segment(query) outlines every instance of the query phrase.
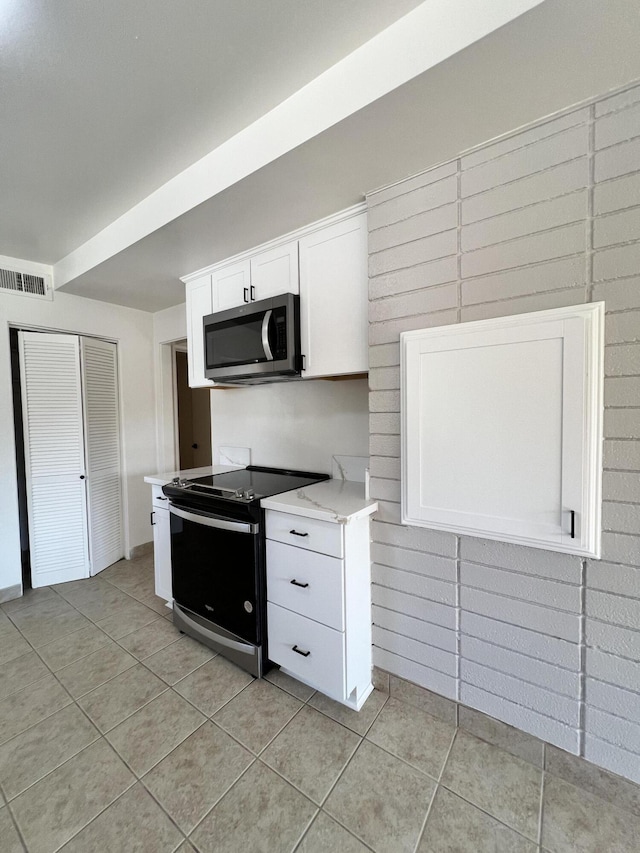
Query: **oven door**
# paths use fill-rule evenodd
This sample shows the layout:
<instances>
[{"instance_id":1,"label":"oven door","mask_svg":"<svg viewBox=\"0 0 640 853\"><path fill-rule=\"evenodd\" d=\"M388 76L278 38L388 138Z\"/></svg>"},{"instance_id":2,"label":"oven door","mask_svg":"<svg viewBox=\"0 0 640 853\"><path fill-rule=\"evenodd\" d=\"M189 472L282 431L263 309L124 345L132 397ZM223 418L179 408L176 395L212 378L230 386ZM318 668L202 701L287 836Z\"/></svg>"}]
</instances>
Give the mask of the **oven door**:
<instances>
[{"instance_id":1,"label":"oven door","mask_svg":"<svg viewBox=\"0 0 640 853\"><path fill-rule=\"evenodd\" d=\"M260 553L259 524L234 520L172 505L170 509L172 585L174 599L180 605L253 644L259 645L262 640Z\"/></svg>"}]
</instances>

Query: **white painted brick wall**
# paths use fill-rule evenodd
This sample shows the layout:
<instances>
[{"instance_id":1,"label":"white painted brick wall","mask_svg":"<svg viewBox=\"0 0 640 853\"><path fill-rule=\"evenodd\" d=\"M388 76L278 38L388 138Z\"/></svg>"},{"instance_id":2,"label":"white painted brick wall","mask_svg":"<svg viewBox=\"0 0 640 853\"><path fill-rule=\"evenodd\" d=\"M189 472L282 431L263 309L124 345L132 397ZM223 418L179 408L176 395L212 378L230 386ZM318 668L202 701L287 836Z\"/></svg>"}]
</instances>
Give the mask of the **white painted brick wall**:
<instances>
[{"instance_id":1,"label":"white painted brick wall","mask_svg":"<svg viewBox=\"0 0 640 853\"><path fill-rule=\"evenodd\" d=\"M374 661L381 668L478 709L640 783L640 89L639 85L472 151L369 197L370 261L370 436L372 492L382 507L372 526ZM400 525L400 452L399 335L401 331L539 310L590 301L606 301L603 508L603 559L599 561Z\"/></svg>"}]
</instances>

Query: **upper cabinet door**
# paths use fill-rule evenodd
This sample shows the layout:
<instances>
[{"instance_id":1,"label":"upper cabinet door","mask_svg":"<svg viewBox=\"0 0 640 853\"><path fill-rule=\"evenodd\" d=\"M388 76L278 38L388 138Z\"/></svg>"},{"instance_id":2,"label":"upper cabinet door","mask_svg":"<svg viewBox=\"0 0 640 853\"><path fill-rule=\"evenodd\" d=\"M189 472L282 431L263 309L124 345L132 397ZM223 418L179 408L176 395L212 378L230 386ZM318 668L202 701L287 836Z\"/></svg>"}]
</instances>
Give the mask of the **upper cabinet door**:
<instances>
[{"instance_id":1,"label":"upper cabinet door","mask_svg":"<svg viewBox=\"0 0 640 853\"><path fill-rule=\"evenodd\" d=\"M360 214L301 238L300 247L301 341L306 361L305 377L361 373L368 371L368 348L367 343L368 321L367 228L365 214Z\"/></svg>"},{"instance_id":2,"label":"upper cabinet door","mask_svg":"<svg viewBox=\"0 0 640 853\"><path fill-rule=\"evenodd\" d=\"M212 275L213 312L220 311L236 307L250 301L250 262L246 260L215 270Z\"/></svg>"},{"instance_id":3,"label":"upper cabinet door","mask_svg":"<svg viewBox=\"0 0 640 853\"><path fill-rule=\"evenodd\" d=\"M206 378L204 372L204 341L203 318L212 312L212 296L211 275L207 274L201 278L186 283L186 305L188 360L188 377L190 387L212 387L214 383Z\"/></svg>"},{"instance_id":4,"label":"upper cabinet door","mask_svg":"<svg viewBox=\"0 0 640 853\"><path fill-rule=\"evenodd\" d=\"M405 523L599 558L600 532L602 413L603 303L599 303L403 333L401 339L402 481L402 519Z\"/></svg>"},{"instance_id":5,"label":"upper cabinet door","mask_svg":"<svg viewBox=\"0 0 640 853\"><path fill-rule=\"evenodd\" d=\"M250 300L255 301L286 293L299 294L298 253L298 243L295 241L253 256L250 261L251 275Z\"/></svg>"}]
</instances>

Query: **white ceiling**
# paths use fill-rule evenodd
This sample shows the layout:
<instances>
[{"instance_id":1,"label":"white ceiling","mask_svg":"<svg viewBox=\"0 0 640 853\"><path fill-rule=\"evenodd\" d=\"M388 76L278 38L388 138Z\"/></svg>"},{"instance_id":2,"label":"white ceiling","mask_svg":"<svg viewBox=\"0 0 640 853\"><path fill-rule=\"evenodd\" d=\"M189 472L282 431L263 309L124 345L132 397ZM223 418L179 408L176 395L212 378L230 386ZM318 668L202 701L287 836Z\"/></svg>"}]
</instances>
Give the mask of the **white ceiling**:
<instances>
[{"instance_id":1,"label":"white ceiling","mask_svg":"<svg viewBox=\"0 0 640 853\"><path fill-rule=\"evenodd\" d=\"M103 40L94 20L102 5L76 1L51 5L25 0L26 7L44 15L45 6L73 8L78 15L74 25L52 27L64 30L67 48L93 28L92 45L52 64L56 70L53 83L27 50L20 84L15 49L6 60L1 11L9 0L0 0L0 63L3 115L7 96L15 110L20 91L35 89L15 132L0 134L0 185L10 190L0 205L0 253L33 260L56 261L223 140L247 124L418 3L395 0L311 0L189 3L205 18L212 7L219 25L206 34L187 34L179 15L160 26L154 10L186 5L164 0L111 0L108 20L116 3L129 25L120 28L101 23L109 35ZM640 78L640 7L625 0L546 0L541 5L310 139L131 245L64 284L64 291L153 311L183 301L184 291L179 277L361 200L367 190L412 174L478 143L576 102ZM55 145L43 126L43 140L20 144L17 136L29 137L41 99L51 106ZM189 44L205 53L214 42L221 56L217 61L193 57ZM80 12L92 8L91 28ZM269 12L259 24L255 14L268 6ZM204 78L216 80L216 85L193 85ZM125 70L112 71L116 56ZM12 69L5 88L5 64ZM274 59L282 54L284 71Z\"/></svg>"},{"instance_id":2,"label":"white ceiling","mask_svg":"<svg viewBox=\"0 0 640 853\"><path fill-rule=\"evenodd\" d=\"M0 0L0 183L5 201L0 207L0 254L54 264L150 193L422 2L413 0L174 0Z\"/></svg>"}]
</instances>

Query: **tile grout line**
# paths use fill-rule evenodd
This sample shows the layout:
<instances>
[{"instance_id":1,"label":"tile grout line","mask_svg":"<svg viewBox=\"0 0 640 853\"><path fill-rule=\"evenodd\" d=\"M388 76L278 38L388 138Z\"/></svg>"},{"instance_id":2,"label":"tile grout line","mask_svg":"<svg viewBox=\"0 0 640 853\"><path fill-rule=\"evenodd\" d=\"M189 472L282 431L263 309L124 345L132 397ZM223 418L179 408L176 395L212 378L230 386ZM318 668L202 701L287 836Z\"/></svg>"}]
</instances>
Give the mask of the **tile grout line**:
<instances>
[{"instance_id":1,"label":"tile grout line","mask_svg":"<svg viewBox=\"0 0 640 853\"><path fill-rule=\"evenodd\" d=\"M146 786L142 780L129 764L118 752L108 739L106 736L106 733L101 732L96 725L91 719L86 712L80 705L76 699L72 696L70 692L66 687L57 677L56 673L52 671L46 662L42 658L38 653L38 651L31 643L24 635L22 635L27 643L32 645L33 651L36 652L53 677L60 686L68 695L71 699L71 704L75 705L80 711L88 721L93 728L98 732L98 736L95 740L88 744L76 753L58 765L42 777L34 782L22 791L17 796L13 798L12 802L27 791L34 787L39 782L43 780L56 771L75 758L87 749L94 745L102 740L106 743L108 747L115 756L124 764L134 777L134 781L129 785L113 800L109 803L102 809L87 823L70 838L63 842L62 846L70 841L75 837L81 832L95 820L109 808L126 793L136 784L139 782L159 806L163 812L180 833L182 837L181 845L186 838L187 838L186 834L179 828L171 816L167 813L162 804L157 801L155 797L152 793ZM59 711L56 711L41 720L37 723L15 736L16 737L34 727L45 720L48 719ZM17 822L13 814L13 811L10 811L11 816L18 829L20 833L20 837L22 838L22 834L19 829ZM73 608L73 609L77 610L74 605L69 602L62 596L59 597ZM85 617L90 623L96 627L100 628L93 620L86 616ZM171 690L171 685L167 685L167 690L163 690L159 695L164 695L170 688ZM114 679L109 679L107 681L97 687L100 687ZM62 708L57 710L63 710L71 705L67 705ZM76 632L69 632L71 633L63 636L65 636L67 637ZM123 673L119 673L113 678L116 678ZM25 849L28 850L27 846L25 841ZM201 725L205 724L206 720L204 720ZM124 719L129 719L132 715ZM7 800L7 806L10 804ZM118 642L111 638L114 642ZM15 627L19 630L18 626ZM84 656L82 659L88 656ZM82 695L88 695L87 693ZM61 637L57 639L62 639ZM82 698L81 696L77 698ZM156 696L152 698L157 698ZM112 727L116 728L117 726ZM80 612L79 610L76 612ZM99 649L96 651L100 651ZM105 631L106 637L107 636ZM119 725L120 723L116 724ZM200 728L201 726L197 727ZM109 730L112 731L113 729ZM193 732L190 733L193 734Z\"/></svg>"},{"instance_id":2,"label":"tile grout line","mask_svg":"<svg viewBox=\"0 0 640 853\"><path fill-rule=\"evenodd\" d=\"M545 778L545 772L546 756L543 756L543 767L541 772L539 805L538 822L537 842L538 848L542 847L543 824L544 816L544 800Z\"/></svg>"},{"instance_id":3,"label":"tile grout line","mask_svg":"<svg viewBox=\"0 0 640 853\"><path fill-rule=\"evenodd\" d=\"M29 853L27 845L21 829L16 819L12 809L10 808L10 804L8 800L6 800L5 805L13 825L18 835L20 841L26 853Z\"/></svg>"},{"instance_id":4,"label":"tile grout line","mask_svg":"<svg viewBox=\"0 0 640 853\"><path fill-rule=\"evenodd\" d=\"M387 703L390 695L386 693L386 698L378 710L373 719L367 728L365 734L361 734L345 726L349 731L359 737L360 741L356 746L322 800L319 811L327 815L344 829L352 836L360 841L367 849L371 850L372 848L351 830L347 827L336 817L325 811L324 807L330 796L337 786L339 782L366 739L366 736L371 729ZM341 725L341 723L325 714L331 720ZM320 713L324 713L318 709L313 708ZM310 696L308 701L314 697ZM384 695L384 691L380 691ZM300 843L304 839L300 839Z\"/></svg>"},{"instance_id":5,"label":"tile grout line","mask_svg":"<svg viewBox=\"0 0 640 853\"><path fill-rule=\"evenodd\" d=\"M206 812L186 836L187 840L195 846L194 842L192 840L192 836L204 822L213 810L227 795L249 771L259 759L254 756L252 761L248 765L229 787L215 802Z\"/></svg>"},{"instance_id":6,"label":"tile grout line","mask_svg":"<svg viewBox=\"0 0 640 853\"><path fill-rule=\"evenodd\" d=\"M441 784L444 774L447 765L459 730L457 722L454 731L439 774L422 824L414 849L414 853L417 851L420 845L432 810L436 795Z\"/></svg>"},{"instance_id":7,"label":"tile grout line","mask_svg":"<svg viewBox=\"0 0 640 853\"><path fill-rule=\"evenodd\" d=\"M174 689L176 685L167 685L165 681L166 689L161 692L161 693L154 697L127 717L107 732L103 733L98 728L85 711L79 704L78 699L80 699L92 692L93 691L88 691L77 699L73 696L65 685L60 681L55 672L53 672L47 663L42 659L37 650L31 643L27 638L22 635L26 641L30 645L33 650L38 656L55 680L60 686L67 694L71 700L71 704L75 705L80 710L83 715L89 722L92 727L97 732L98 736L95 740L88 744L72 756L71 756L48 773L44 776L37 780L29 786L17 796L20 796L52 773L59 769L70 761L75 758L82 752L91 746L97 743L101 740L105 741L110 749L118 759L122 761L125 766L127 767L134 777L134 781L111 802L107 804L107 805L76 833L71 838L75 837L100 816L105 811L118 800L128 791L136 784L139 782L142 786L149 794L158 805L161 809L166 815L173 825L175 825L178 830L184 838L188 837L177 825L172 817L165 810L163 805L159 802L151 791L147 787L143 780L143 777L139 775L127 761L115 748L108 739L107 735L121 724L121 723L135 715L138 711L145 707L149 704L156 698L161 695L163 695L170 690L171 690L178 696L189 704L196 710L204 716L205 718L198 727L185 738L157 762L152 767L145 771L145 775L149 772L161 762L165 758L166 758L196 731L200 728L205 725L207 721L212 722L218 729L222 731L233 739L237 743L246 750L248 748L239 741L232 735L224 730L221 726L214 722L211 716L205 714L191 702L180 694ZM238 779L236 779L223 795L215 802L202 819L203 821L206 817L215 806L234 786L244 774L259 758L250 750L248 750L253 757L252 761ZM97 624L94 620L79 611L74 605L62 596L58 596L71 607L82 615L94 626L102 630ZM252 681L224 703L214 712L214 714L221 710L248 687L254 682ZM184 676L185 679L198 670L203 667L217 656L215 653L214 656L199 666L192 670ZM293 719L302 709L312 699L315 694L315 690L295 713L291 719ZM94 688L92 689L98 689L116 678L121 675L128 670L124 670L123 672L117 674L111 678ZM286 779L273 768L269 768L283 779L287 784L291 785L294 789L299 790L290 781ZM275 736L269 742L266 746L262 749L260 755L267 747L288 724L292 720L289 720ZM41 720L33 726L28 728L32 728L36 726L41 722L57 713L57 711ZM300 840L301 840L315 818L315 814L314 816L305 830ZM343 725L342 724L325 714L322 714L332 720L335 723L339 725ZM120 647L120 645L115 638L110 637L108 638ZM145 669L150 672L157 677L157 673L155 673L147 667L145 665ZM277 684L272 686L277 687L288 695L292 695L283 690L283 688L279 688ZM359 745L357 746L349 760L349 762L359 747ZM75 631L63 636L67 637L71 636ZM376 715L377 717L385 703L383 704ZM137 663L144 665L143 661L137 660ZM349 731L354 732L346 726L342 726ZM15 626L20 633L23 634L18 627L19 626ZM313 709L320 713L324 713L318 709ZM370 725L367 730L369 729L375 720L374 716L374 719ZM340 775L342 775L342 773L348 764L348 761ZM137 664L133 664L129 669L133 668ZM300 791L300 793L308 799L304 793ZM63 843L67 843L72 839L68 839ZM142 628L133 630L140 630L147 626L142 626ZM16 737L17 737L25 732L20 732ZM196 827L193 828L192 832L195 832ZM364 738L361 735L361 743ZM10 812L12 817L13 819L13 812ZM83 659L88 656L83 656L82 660ZM105 636L108 636L105 631ZM169 648L166 646L162 648ZM68 705L63 707L70 707ZM99 649L95 651L101 651ZM184 680L184 679L180 679L180 681ZM299 698L298 701L302 701ZM318 812L321 810L318 808ZM59 639L64 639L62 638L56 638ZM28 731L29 729L23 730ZM167 645L172 645L171 643Z\"/></svg>"},{"instance_id":8,"label":"tile grout line","mask_svg":"<svg viewBox=\"0 0 640 853\"><path fill-rule=\"evenodd\" d=\"M66 687L60 682L55 673L51 670L49 666L40 656L39 652L26 637L22 633L19 627L14 624L14 626L16 629L25 640L26 642L36 654L43 662L47 670L49 671L56 681L71 698L71 703L76 705L89 720L93 727L97 729L97 728L93 722L79 705L78 700L82 698L81 696L76 699L71 695ZM291 696L302 703L301 707L300 707L289 721L279 731L268 743L265 747L263 747L261 751L257 757L252 752L253 759L249 767L253 765L257 759L258 761L261 754L262 754L269 744L273 742L273 741L281 732L288 724L302 709L303 705L308 705L313 698L315 694L314 692L304 701L298 697L297 698L294 694L290 694L287 690L272 682L270 682L272 686L277 687L285 693L290 696ZM364 735L360 735L360 744L356 748L345 765L340 774L340 775L334 784L330 792L333 788L346 769L347 766L349 765L355 754L361 746L363 740L366 739L366 736L375 722L377 718L382 711L388 700L389 699L385 699L385 700L372 721L367 728L367 730ZM544 780L544 765L543 770L541 784L541 795L540 808L539 827L539 831L538 842L540 845L541 841L542 824L543 814L543 802ZM232 697L215 711L214 714L221 710L228 704L236 698L249 687L255 682L251 681L248 685L246 685ZM107 740L107 742L111 748L114 753L121 759L126 766L128 766L126 762L117 752L111 745L107 739L105 734L104 734L98 730L98 738L92 743L94 744L101 739ZM440 774L440 778L436 785L436 789L434 789L434 794L431 801L427 815L427 818L425 818L425 822L422 829L421 834L422 834L424 830L424 826L426 826L426 821L432 807L433 801L433 797L435 797L435 791L440 784L446 765L446 760L445 763ZM299 846L299 844L313 822L316 819L319 812L323 810L322 805L310 821L307 828L297 843ZM213 716L214 715L210 716L207 714L203 715L211 722L223 731L228 735L234 740L237 740L225 730L218 724L213 720ZM185 676L183 677L186 678L192 674L202 667L203 667L208 663L215 658L210 658L209 660L197 667ZM154 800L155 802L155 798L153 795L146 787L144 783L140 777L139 778L135 772L133 774L137 781L141 782L143 787L147 790ZM341 725L345 725L336 720L329 715L319 709L315 708L313 709L316 710L320 713L337 723ZM166 685L165 681L166 689L159 695L163 695L167 690L172 689L178 695L180 695L177 690L174 689L176 685ZM123 674L124 673L119 673L115 676L113 676L113 679L109 679L101 685L99 685L97 689L112 680ZM126 791L130 790L131 786L126 789L112 802L114 802L126 793ZM97 815L88 823L84 825L86 826L81 829L83 829L95 820L99 816ZM93 626L97 625L89 617L85 617ZM394 758L398 759L404 763L409 763L405 761L398 756L394 756ZM228 791L235 785L235 781L227 790L223 796L225 796ZM65 602L73 608L71 609L78 609L70 602ZM118 641L112 638L108 638L111 640L117 645L120 645ZM175 824L175 822L168 813L167 816L172 823ZM143 661L136 659L136 663L134 666L138 663L144 665ZM11 810L9 810L9 813L16 824L15 819ZM143 626L138 629L134 629L133 633L137 630L142 630L148 626ZM70 637L76 632L74 631L69 634L65 635L65 637ZM182 742L173 748L176 749L188 738L185 738ZM246 746L239 741L237 741L242 747L246 749ZM286 782L293 787L296 788L292 783L285 779ZM163 757L167 757L175 750L172 750ZM199 728L205 724L206 720L203 720L201 724L198 728ZM453 745L454 738L452 742L449 749L449 754ZM170 643L166 646L162 648L165 649L169 647L173 643ZM114 803L110 803L103 811L110 807ZM147 670L154 674L157 678L157 673L153 673L153 670ZM186 698L181 696L181 698L191 704ZM186 834L178 828L181 834L184 836ZM24 730L25 732L34 727L32 726ZM51 714L42 719L47 719L51 717ZM163 812L165 811L159 802L159 805ZM86 749L93 744L89 744L88 746L82 749ZM19 735L24 733L22 732L15 736L16 737L21 736ZM77 756L80 753L76 753L76 756L72 756L72 758ZM59 597L63 600L66 601L62 596ZM323 800L323 804L329 795ZM346 827L345 828L346 831L351 832ZM138 709L134 712L134 715L137 711L142 709ZM348 725L343 727L349 729ZM585 789L579 788L580 791ZM582 567L584 571L584 563ZM199 708L197 710L202 713ZM208 811L207 814L209 814L211 810ZM393 755L393 752L388 754ZM413 767L413 764L408 766ZM195 709L196 707L194 704L193 706ZM54 714L58 712L55 710ZM39 724L37 722L34 726ZM13 739L14 738L10 738L9 741ZM411 704L409 703L403 703L404 704ZM71 707L70 706L63 706L65 707ZM66 761L61 764L67 763ZM64 639L63 637L58 639ZM163 651L161 649L157 651ZM28 652L24 654L30 654ZM148 701L154 701L152 699ZM128 717L124 719L130 719ZM38 722L44 722L42 720ZM356 734L360 734L357 731ZM81 753L84 750L80 750ZM161 762L164 759L160 759ZM102 812L98 813L102 815ZM144 705L140 708L145 707ZM124 636L129 636L128 634ZM149 667L144 667L147 669ZM87 695L86 693L82 695ZM152 698L157 698L156 696ZM62 708L58 710L63 710ZM58 769L57 767L53 769ZM9 806L9 803L6 804ZM90 693L91 691L87 691ZM310 705L310 707L314 707ZM193 731L197 731L197 729ZM316 805L314 802L314 806ZM507 826L507 824L503 824ZM22 838L21 833L20 836ZM123 671L126 672L127 670ZM194 732L190 733L193 734ZM189 737L190 735L186 736ZM302 794L305 796L307 795ZM501 821L498 822L502 823ZM32 606L38 606L37 605ZM127 594L129 593L124 593ZM149 623L152 624L154 623ZM80 630L82 629L77 629ZM178 640L174 641L175 642ZM124 650L127 651L129 650ZM180 679L183 680L185 679ZM35 683L37 682L32 682ZM148 704L150 703L145 703ZM133 715L128 715L131 716ZM349 730L352 731L354 730ZM448 756L447 759L448 761ZM67 759L70 760L72 759ZM61 766L63 765L58 765ZM274 768L269 768L272 769ZM278 771L273 771L276 772ZM50 774L45 774L48 775ZM39 781L41 780L36 780ZM37 783L32 783L35 784ZM24 789L27 790L29 789ZM17 828L17 823L16 826Z\"/></svg>"}]
</instances>

